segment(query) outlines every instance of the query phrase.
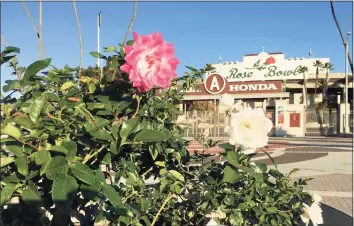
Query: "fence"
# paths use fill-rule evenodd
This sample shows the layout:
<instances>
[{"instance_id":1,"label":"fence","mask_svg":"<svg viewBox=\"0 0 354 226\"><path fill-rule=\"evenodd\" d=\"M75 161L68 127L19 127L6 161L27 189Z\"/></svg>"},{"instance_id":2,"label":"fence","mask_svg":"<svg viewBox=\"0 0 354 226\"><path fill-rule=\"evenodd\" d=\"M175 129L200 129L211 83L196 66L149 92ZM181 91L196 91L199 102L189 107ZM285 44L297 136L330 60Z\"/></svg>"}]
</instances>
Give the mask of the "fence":
<instances>
[{"instance_id":1,"label":"fence","mask_svg":"<svg viewBox=\"0 0 354 226\"><path fill-rule=\"evenodd\" d=\"M187 138L192 138L198 135L198 134L202 134L207 128L209 131L209 137L220 138L226 137L224 130L226 123L226 114L224 113L219 113L212 111L191 111L185 113L186 119L185 124L189 125L189 128L185 130L184 137Z\"/></svg>"},{"instance_id":2,"label":"fence","mask_svg":"<svg viewBox=\"0 0 354 226\"><path fill-rule=\"evenodd\" d=\"M306 111L306 135L337 135L338 133L338 117L336 109L331 111L327 109L317 111L313 109Z\"/></svg>"},{"instance_id":3,"label":"fence","mask_svg":"<svg viewBox=\"0 0 354 226\"><path fill-rule=\"evenodd\" d=\"M214 138L227 138L224 129L228 120L225 113L219 113L212 111L198 111L188 111L185 113L186 119L184 123L190 127L184 132L183 137L190 139L202 134L208 129L209 137ZM314 109L311 109L306 111L306 136L323 136L338 135L339 127L338 117L339 115L336 110L329 111L328 109L316 112ZM353 129L352 125L353 123L353 115L351 112L350 117L351 132ZM274 135L273 132L268 135L270 136Z\"/></svg>"}]
</instances>

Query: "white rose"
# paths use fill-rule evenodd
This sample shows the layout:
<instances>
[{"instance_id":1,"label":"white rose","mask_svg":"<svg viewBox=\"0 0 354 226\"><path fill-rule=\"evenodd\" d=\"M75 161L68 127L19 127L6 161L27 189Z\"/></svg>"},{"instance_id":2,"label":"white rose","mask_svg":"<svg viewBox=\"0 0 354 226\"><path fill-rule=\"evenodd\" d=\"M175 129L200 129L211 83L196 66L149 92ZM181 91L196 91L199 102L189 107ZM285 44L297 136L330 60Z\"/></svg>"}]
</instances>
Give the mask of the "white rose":
<instances>
[{"instance_id":1,"label":"white rose","mask_svg":"<svg viewBox=\"0 0 354 226\"><path fill-rule=\"evenodd\" d=\"M238 103L234 103L234 98L229 94L223 94L219 100L219 112L224 112L234 110L239 111L243 109L243 102L240 100L236 102Z\"/></svg>"},{"instance_id":2,"label":"white rose","mask_svg":"<svg viewBox=\"0 0 354 226\"><path fill-rule=\"evenodd\" d=\"M219 100L219 105L225 105L223 106L229 107L231 108L234 104L234 98L229 94L223 94Z\"/></svg>"},{"instance_id":3,"label":"white rose","mask_svg":"<svg viewBox=\"0 0 354 226\"><path fill-rule=\"evenodd\" d=\"M319 224L323 224L322 210L320 206L320 202L322 199L319 195L315 194L313 194L312 197L314 201L309 207L306 203L303 204L303 208L302 210L304 211L302 215L300 216L303 222L307 225L309 224L310 220L311 220L313 225L316 226Z\"/></svg>"},{"instance_id":4,"label":"white rose","mask_svg":"<svg viewBox=\"0 0 354 226\"><path fill-rule=\"evenodd\" d=\"M252 153L258 148L263 147L267 145L268 141L268 134L272 128L272 121L265 116L263 109L259 108L253 109L248 107L236 113L231 115L231 119L230 126L226 127L225 130L229 137L229 143L235 145L239 145L247 155L248 154Z\"/></svg>"}]
</instances>

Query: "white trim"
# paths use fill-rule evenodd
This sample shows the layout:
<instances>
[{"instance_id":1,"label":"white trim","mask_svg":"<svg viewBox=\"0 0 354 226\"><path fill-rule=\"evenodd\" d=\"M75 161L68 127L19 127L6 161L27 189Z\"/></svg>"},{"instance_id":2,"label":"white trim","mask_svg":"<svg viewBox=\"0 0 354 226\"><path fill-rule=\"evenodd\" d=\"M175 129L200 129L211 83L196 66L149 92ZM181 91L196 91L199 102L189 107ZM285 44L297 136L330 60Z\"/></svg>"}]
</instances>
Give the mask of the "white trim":
<instances>
[{"instance_id":1,"label":"white trim","mask_svg":"<svg viewBox=\"0 0 354 226\"><path fill-rule=\"evenodd\" d=\"M275 98L286 98L290 96L290 93L288 92L277 92L273 93L255 93L235 94L229 94L236 99L256 99ZM220 99L222 95L223 94L219 95L185 95L183 99L184 100L207 100Z\"/></svg>"}]
</instances>

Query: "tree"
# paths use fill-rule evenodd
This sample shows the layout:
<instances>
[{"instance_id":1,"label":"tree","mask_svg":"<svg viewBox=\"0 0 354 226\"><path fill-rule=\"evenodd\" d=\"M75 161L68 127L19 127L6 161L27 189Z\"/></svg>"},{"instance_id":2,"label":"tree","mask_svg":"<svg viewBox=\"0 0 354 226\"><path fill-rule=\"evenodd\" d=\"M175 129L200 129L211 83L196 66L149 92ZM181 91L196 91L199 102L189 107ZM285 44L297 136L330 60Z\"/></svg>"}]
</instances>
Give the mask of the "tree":
<instances>
[{"instance_id":1,"label":"tree","mask_svg":"<svg viewBox=\"0 0 354 226\"><path fill-rule=\"evenodd\" d=\"M300 66L299 72L303 74L303 103L306 110L307 107L307 85L306 72L308 72L308 67L304 66Z\"/></svg>"},{"instance_id":2,"label":"tree","mask_svg":"<svg viewBox=\"0 0 354 226\"><path fill-rule=\"evenodd\" d=\"M334 10L333 1L330 1L332 15L336 25L339 33L341 37L342 41L342 42L345 48L344 42L345 42L344 36L342 32L341 28L338 21L336 17L335 11ZM348 50L347 55L349 63L352 73L353 73L353 63L349 52Z\"/></svg>"},{"instance_id":3,"label":"tree","mask_svg":"<svg viewBox=\"0 0 354 226\"><path fill-rule=\"evenodd\" d=\"M325 63L322 67L325 71L326 69L326 77L323 81L322 89L323 101L323 106L327 106L328 104L328 90L329 76L329 72L333 70L334 70L333 64L329 63Z\"/></svg>"},{"instance_id":4,"label":"tree","mask_svg":"<svg viewBox=\"0 0 354 226\"><path fill-rule=\"evenodd\" d=\"M316 96L317 92L318 84L318 80L319 72L323 69L321 69L323 65L321 61L320 60L316 60L314 64L313 65L315 68L316 66L316 76L315 87L315 91L314 93Z\"/></svg>"}]
</instances>

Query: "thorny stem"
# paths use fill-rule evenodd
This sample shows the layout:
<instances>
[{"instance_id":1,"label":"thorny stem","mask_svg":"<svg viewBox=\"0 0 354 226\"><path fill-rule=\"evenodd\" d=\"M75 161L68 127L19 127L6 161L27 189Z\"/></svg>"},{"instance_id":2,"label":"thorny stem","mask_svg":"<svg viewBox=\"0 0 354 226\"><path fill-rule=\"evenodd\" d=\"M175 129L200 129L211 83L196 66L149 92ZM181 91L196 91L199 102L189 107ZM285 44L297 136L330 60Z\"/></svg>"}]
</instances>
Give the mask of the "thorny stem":
<instances>
[{"instance_id":1,"label":"thorny stem","mask_svg":"<svg viewBox=\"0 0 354 226\"><path fill-rule=\"evenodd\" d=\"M175 195L170 193L169 194L166 199L161 206L157 214L154 218L151 224L151 226L154 226L157 220L163 209L170 199L174 197Z\"/></svg>"},{"instance_id":2,"label":"thorny stem","mask_svg":"<svg viewBox=\"0 0 354 226\"><path fill-rule=\"evenodd\" d=\"M150 172L153 170L153 167L150 168L140 176L144 177Z\"/></svg>"},{"instance_id":3,"label":"thorny stem","mask_svg":"<svg viewBox=\"0 0 354 226\"><path fill-rule=\"evenodd\" d=\"M133 16L129 25L128 29L126 33L122 44L125 45L128 37L128 35L132 27L136 16L137 8L137 0L135 0L134 3L134 9Z\"/></svg>"},{"instance_id":4,"label":"thorny stem","mask_svg":"<svg viewBox=\"0 0 354 226\"><path fill-rule=\"evenodd\" d=\"M93 157L103 150L106 146L107 145L103 145L102 147L92 154L90 154L90 153L85 156L82 162L84 164L87 162Z\"/></svg>"},{"instance_id":5,"label":"thorny stem","mask_svg":"<svg viewBox=\"0 0 354 226\"><path fill-rule=\"evenodd\" d=\"M135 118L139 110L140 104L140 100L141 100L139 96L137 94L136 98L137 102L137 107L136 111L132 117L133 118Z\"/></svg>"}]
</instances>

